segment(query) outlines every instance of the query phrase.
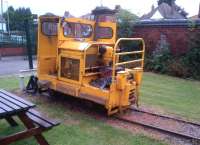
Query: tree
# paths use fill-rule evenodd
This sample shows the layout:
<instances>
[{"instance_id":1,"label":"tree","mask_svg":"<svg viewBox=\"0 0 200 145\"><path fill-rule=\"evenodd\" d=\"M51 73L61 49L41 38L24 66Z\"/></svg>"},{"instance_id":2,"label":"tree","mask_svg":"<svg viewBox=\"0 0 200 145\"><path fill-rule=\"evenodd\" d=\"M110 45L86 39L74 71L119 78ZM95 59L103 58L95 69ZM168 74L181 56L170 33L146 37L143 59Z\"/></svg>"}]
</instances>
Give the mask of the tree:
<instances>
[{"instance_id":1,"label":"tree","mask_svg":"<svg viewBox=\"0 0 200 145\"><path fill-rule=\"evenodd\" d=\"M3 15L4 19L8 22L8 16L9 18L9 24L10 28L13 28L13 24L15 23L15 11L13 7L11 5L10 8L9 6L7 10ZM8 29L8 23L7 23L6 23L7 31Z\"/></svg>"},{"instance_id":2,"label":"tree","mask_svg":"<svg viewBox=\"0 0 200 145\"><path fill-rule=\"evenodd\" d=\"M135 22L139 19L138 16L137 16L129 11L129 10L119 8L118 10L117 17L118 28L117 29L118 34L118 38L128 38L133 37L134 30L134 26ZM124 41L120 43L120 47L121 51L128 52L133 51L133 48L138 49L139 49L139 47L140 43L136 42L128 41ZM118 59L120 59L120 61L128 61L133 59L132 56L124 55L126 56L122 56Z\"/></svg>"},{"instance_id":3,"label":"tree","mask_svg":"<svg viewBox=\"0 0 200 145\"><path fill-rule=\"evenodd\" d=\"M119 10L117 14L118 30L118 35L119 39L121 37L131 37L133 34L133 29L134 23L138 18L138 16L137 16L129 11L129 10L119 8Z\"/></svg>"},{"instance_id":4,"label":"tree","mask_svg":"<svg viewBox=\"0 0 200 145\"><path fill-rule=\"evenodd\" d=\"M36 27L34 25L34 19L31 11L30 8L24 8L24 7L16 9L16 11L11 5L3 15L3 16L7 23L9 17L9 30L12 31L20 31L20 34L18 33L16 34L22 35L23 34L25 36L27 29L24 28L27 28L27 24L29 27L30 37L29 35L31 42L31 48L36 48ZM8 29L8 22L7 24L7 31ZM27 39L27 36L26 37Z\"/></svg>"},{"instance_id":5,"label":"tree","mask_svg":"<svg viewBox=\"0 0 200 145\"><path fill-rule=\"evenodd\" d=\"M161 3L166 3L170 5L171 7L173 3L175 3L176 0L158 0L158 5L163 4Z\"/></svg>"},{"instance_id":6,"label":"tree","mask_svg":"<svg viewBox=\"0 0 200 145\"><path fill-rule=\"evenodd\" d=\"M9 16L9 26L11 31L24 31L25 25L24 27L24 22L27 18L29 20L30 24L33 24L33 20L32 15L30 8L19 8L15 10L11 5L3 15L4 19L8 22L8 18ZM8 27L8 23L7 24L7 29Z\"/></svg>"}]
</instances>

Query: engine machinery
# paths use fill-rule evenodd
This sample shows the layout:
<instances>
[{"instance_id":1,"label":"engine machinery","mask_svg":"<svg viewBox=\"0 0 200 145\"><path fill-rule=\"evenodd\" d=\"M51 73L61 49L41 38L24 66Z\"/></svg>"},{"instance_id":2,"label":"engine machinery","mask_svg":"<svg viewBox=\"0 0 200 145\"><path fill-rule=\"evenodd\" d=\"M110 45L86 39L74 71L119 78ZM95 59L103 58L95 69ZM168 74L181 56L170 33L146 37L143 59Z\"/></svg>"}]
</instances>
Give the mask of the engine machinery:
<instances>
[{"instance_id":1,"label":"engine machinery","mask_svg":"<svg viewBox=\"0 0 200 145\"><path fill-rule=\"evenodd\" d=\"M138 105L139 97L139 92L143 72L144 60L145 45L142 38L119 38L117 41L117 35L116 10L112 10L105 7L97 7L91 14L82 18L67 18L50 15L46 15L40 16L38 24L38 67L37 71L38 83L40 88L46 88L76 97L92 101L102 105L107 109L109 115L123 110L132 105Z\"/></svg>"}]
</instances>

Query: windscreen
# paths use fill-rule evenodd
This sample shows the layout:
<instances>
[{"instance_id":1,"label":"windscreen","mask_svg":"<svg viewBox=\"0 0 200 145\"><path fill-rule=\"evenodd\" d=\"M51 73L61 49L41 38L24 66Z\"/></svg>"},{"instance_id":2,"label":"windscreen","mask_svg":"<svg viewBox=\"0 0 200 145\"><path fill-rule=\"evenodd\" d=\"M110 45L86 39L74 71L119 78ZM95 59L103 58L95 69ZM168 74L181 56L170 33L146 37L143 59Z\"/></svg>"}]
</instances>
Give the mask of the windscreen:
<instances>
[{"instance_id":1,"label":"windscreen","mask_svg":"<svg viewBox=\"0 0 200 145\"><path fill-rule=\"evenodd\" d=\"M76 23L68 22L64 22L63 25L63 32L65 37L80 38L87 38L91 36L92 34L92 26L88 24Z\"/></svg>"}]
</instances>

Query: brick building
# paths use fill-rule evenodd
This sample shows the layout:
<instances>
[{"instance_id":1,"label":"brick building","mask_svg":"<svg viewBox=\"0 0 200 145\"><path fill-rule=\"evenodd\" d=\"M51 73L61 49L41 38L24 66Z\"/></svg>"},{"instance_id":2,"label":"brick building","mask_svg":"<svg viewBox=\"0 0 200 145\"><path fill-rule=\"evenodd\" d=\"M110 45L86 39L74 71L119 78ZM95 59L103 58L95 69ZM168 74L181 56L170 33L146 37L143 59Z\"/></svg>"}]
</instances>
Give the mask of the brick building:
<instances>
[{"instance_id":1,"label":"brick building","mask_svg":"<svg viewBox=\"0 0 200 145\"><path fill-rule=\"evenodd\" d=\"M187 14L185 11L175 4L175 3L171 6L165 3L161 3L156 9L153 5L152 8L150 12L142 16L139 22L137 22L134 28L134 37L143 37L146 43L146 49L151 52L155 50L158 46L161 40L161 39L165 39L164 41L169 44L169 48L174 55L178 55L186 52L188 49L189 38L191 34L197 32L195 31L200 31L200 20L198 16L198 15L192 19L188 19L186 18Z\"/></svg>"},{"instance_id":2,"label":"brick building","mask_svg":"<svg viewBox=\"0 0 200 145\"><path fill-rule=\"evenodd\" d=\"M171 20L173 19L169 19L167 20L161 20L141 21L136 24L134 28L134 37L140 37L144 38L146 45L146 47L147 51L151 51L151 52L156 49L159 43L159 42L162 38L163 35L166 40L166 41L169 45L169 47L171 51L174 55L178 55L184 53L188 50L189 40L189 38L191 34L197 32L195 31L200 31L200 19L193 20L181 19L177 19ZM196 26L193 29L192 26Z\"/></svg>"}]
</instances>

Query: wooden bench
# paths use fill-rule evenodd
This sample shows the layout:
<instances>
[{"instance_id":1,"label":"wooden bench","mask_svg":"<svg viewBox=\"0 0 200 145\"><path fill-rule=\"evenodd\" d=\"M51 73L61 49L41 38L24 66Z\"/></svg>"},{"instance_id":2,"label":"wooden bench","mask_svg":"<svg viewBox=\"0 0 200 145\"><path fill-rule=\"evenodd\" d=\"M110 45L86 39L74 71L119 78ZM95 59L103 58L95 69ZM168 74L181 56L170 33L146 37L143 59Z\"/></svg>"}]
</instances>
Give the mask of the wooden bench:
<instances>
[{"instance_id":1,"label":"wooden bench","mask_svg":"<svg viewBox=\"0 0 200 145\"><path fill-rule=\"evenodd\" d=\"M7 136L0 138L0 145L5 145L24 139L34 136L40 145L48 145L48 143L44 137L42 135L43 132L48 130L55 126L59 125L59 121L54 121L45 117L41 114L32 108L36 107L35 106L34 104L23 99L15 95L10 93L3 90L0 90L0 119L4 119L13 127L18 125L16 121L13 118L13 116L17 116L22 122L25 126L26 130Z\"/></svg>"},{"instance_id":2,"label":"wooden bench","mask_svg":"<svg viewBox=\"0 0 200 145\"><path fill-rule=\"evenodd\" d=\"M46 117L43 117L45 116L41 114L37 111L33 109L30 110L26 113L27 115L34 123L47 130L50 129L55 126L59 125L60 123L59 121L53 120Z\"/></svg>"}]
</instances>

